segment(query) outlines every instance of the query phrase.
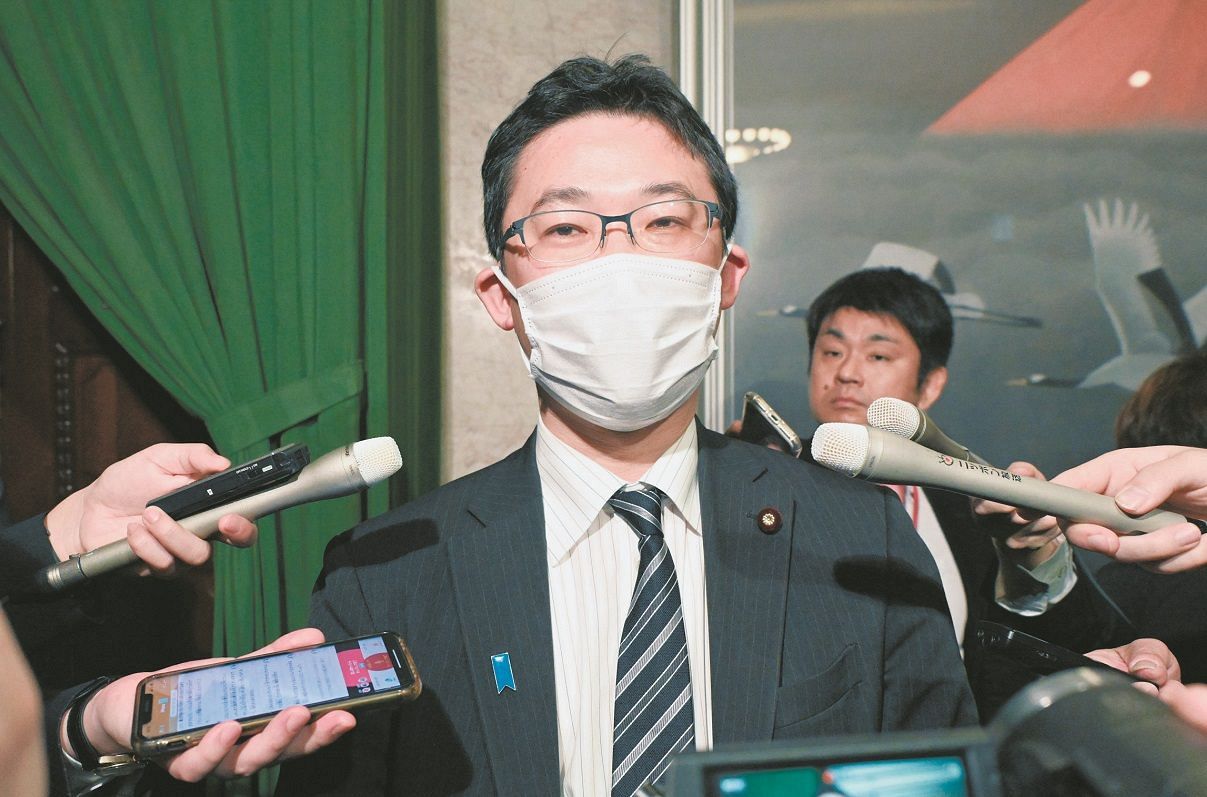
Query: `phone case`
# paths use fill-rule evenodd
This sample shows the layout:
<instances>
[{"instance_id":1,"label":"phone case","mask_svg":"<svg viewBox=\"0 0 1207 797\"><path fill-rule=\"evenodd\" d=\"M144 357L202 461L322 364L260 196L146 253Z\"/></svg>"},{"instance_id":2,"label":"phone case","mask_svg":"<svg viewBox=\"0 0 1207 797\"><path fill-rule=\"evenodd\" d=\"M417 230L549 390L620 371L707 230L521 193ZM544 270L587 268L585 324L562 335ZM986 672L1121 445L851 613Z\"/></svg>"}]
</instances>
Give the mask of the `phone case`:
<instances>
[{"instance_id":1,"label":"phone case","mask_svg":"<svg viewBox=\"0 0 1207 797\"><path fill-rule=\"evenodd\" d=\"M803 447L800 437L759 394L752 391L745 394L742 424L741 439L761 445L767 445L773 442L780 448L792 456L799 457Z\"/></svg>"},{"instance_id":2,"label":"phone case","mask_svg":"<svg viewBox=\"0 0 1207 797\"><path fill-rule=\"evenodd\" d=\"M141 709L149 684L157 678L212 668L231 663L227 661L215 664L150 675L138 684L132 732L132 748L140 758L155 758L180 752L198 743L212 725L149 738L142 735L143 713ZM422 692L422 682L409 649L401 637L390 632L354 638L359 639L380 636L388 640L388 650L391 646L399 652L399 656L410 677L410 684L400 683L399 688L367 695L353 696L311 707L311 720L338 709L356 711L414 699ZM259 732L276 716L276 712L240 721L243 731L239 739L245 739ZM338 644L353 640L341 640L296 649L263 655L242 657L243 661L266 658Z\"/></svg>"},{"instance_id":3,"label":"phone case","mask_svg":"<svg viewBox=\"0 0 1207 797\"><path fill-rule=\"evenodd\" d=\"M986 650L1004 655L1026 666L1036 673L1045 675L1079 667L1112 670L1135 680L1142 680L1131 674L1124 672L1068 649L1001 624L983 620L976 623L975 630L977 642Z\"/></svg>"}]
</instances>

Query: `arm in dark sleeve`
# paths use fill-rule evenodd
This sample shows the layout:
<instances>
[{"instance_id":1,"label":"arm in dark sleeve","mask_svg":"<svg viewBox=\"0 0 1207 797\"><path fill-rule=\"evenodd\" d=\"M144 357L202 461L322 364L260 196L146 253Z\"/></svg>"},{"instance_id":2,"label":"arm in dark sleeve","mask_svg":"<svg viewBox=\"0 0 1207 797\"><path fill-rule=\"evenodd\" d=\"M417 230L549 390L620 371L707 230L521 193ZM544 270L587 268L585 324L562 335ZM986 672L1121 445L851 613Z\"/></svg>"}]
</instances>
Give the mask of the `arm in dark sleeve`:
<instances>
[{"instance_id":1,"label":"arm in dark sleeve","mask_svg":"<svg viewBox=\"0 0 1207 797\"><path fill-rule=\"evenodd\" d=\"M60 744L60 730L62 717L71 701L84 686L80 685L48 697L44 702L44 729L50 785L50 795L68 794Z\"/></svg>"},{"instance_id":2,"label":"arm in dark sleeve","mask_svg":"<svg viewBox=\"0 0 1207 797\"><path fill-rule=\"evenodd\" d=\"M42 647L57 645L66 633L96 619L89 613L87 597L89 590L86 586L61 595L40 594L34 581L38 571L59 561L46 531L45 513L0 530L0 595L6 596L5 607L18 641L30 661L36 661Z\"/></svg>"},{"instance_id":3,"label":"arm in dark sleeve","mask_svg":"<svg viewBox=\"0 0 1207 797\"><path fill-rule=\"evenodd\" d=\"M0 529L0 595L11 596L23 596L36 592L34 577L37 571L58 561L58 557L50 543L43 514Z\"/></svg>"},{"instance_id":4,"label":"arm in dark sleeve","mask_svg":"<svg viewBox=\"0 0 1207 797\"><path fill-rule=\"evenodd\" d=\"M79 625L92 619L86 609L86 601L80 597L89 594L86 588L62 595L44 595L39 593L35 578L37 571L60 560L50 543L42 514L0 530L0 594L6 597L5 607L20 645L32 659L40 647L55 640Z\"/></svg>"},{"instance_id":5,"label":"arm in dark sleeve","mask_svg":"<svg viewBox=\"0 0 1207 797\"><path fill-rule=\"evenodd\" d=\"M1125 643L1135 638L1126 619L1113 608L1105 597L1093 574L1074 551L1074 558L1079 573L1077 583L1063 599L1050 605L1043 614L1027 617L1008 612L998 607L999 613L993 619L1032 635L1080 652Z\"/></svg>"},{"instance_id":6,"label":"arm in dark sleeve","mask_svg":"<svg viewBox=\"0 0 1207 797\"><path fill-rule=\"evenodd\" d=\"M1078 575L1072 589L1059 600L1049 602L1042 614L1024 615L1001 606L996 600L997 579L1001 564L990 541L1004 539L1019 530L1006 515L979 516L973 513L967 496L939 490L928 490L927 495L938 516L959 563L967 594L972 617L991 620L1079 651L1121 643L1110 642L1123 632L1120 618L1112 610L1090 577L1090 570L1079 551L1074 550L1072 564ZM978 655L973 628L965 637L965 654Z\"/></svg>"}]
</instances>

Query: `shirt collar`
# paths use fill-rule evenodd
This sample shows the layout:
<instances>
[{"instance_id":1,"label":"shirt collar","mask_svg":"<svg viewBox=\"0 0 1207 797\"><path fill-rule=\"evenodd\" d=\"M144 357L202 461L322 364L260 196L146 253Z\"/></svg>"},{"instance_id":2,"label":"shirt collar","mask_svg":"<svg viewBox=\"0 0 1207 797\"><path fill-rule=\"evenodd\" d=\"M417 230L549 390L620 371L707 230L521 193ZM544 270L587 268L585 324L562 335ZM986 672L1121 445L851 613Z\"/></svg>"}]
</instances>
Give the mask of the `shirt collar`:
<instances>
[{"instance_id":1,"label":"shirt collar","mask_svg":"<svg viewBox=\"0 0 1207 797\"><path fill-rule=\"evenodd\" d=\"M555 436L538 416L536 439L536 461L548 517L550 505L556 506L557 523L546 523L546 541L551 562L560 562L586 535L604 512L608 499L627 483L583 453L573 448ZM701 520L697 479L698 451L696 425L692 421L678 439L664 452L638 481L658 488L667 496L671 509L682 516L691 532L701 534Z\"/></svg>"}]
</instances>

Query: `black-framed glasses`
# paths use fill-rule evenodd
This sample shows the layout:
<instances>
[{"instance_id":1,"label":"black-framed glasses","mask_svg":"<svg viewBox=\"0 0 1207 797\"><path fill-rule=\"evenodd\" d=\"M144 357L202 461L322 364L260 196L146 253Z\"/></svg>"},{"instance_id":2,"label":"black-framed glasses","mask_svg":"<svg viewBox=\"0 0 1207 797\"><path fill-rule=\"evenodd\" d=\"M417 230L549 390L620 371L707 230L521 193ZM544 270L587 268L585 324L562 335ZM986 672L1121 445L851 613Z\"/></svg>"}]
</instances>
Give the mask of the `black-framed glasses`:
<instances>
[{"instance_id":1,"label":"black-framed glasses","mask_svg":"<svg viewBox=\"0 0 1207 797\"><path fill-rule=\"evenodd\" d=\"M701 246L707 238L713 222L721 218L721 206L711 201L695 199L674 199L647 204L621 215L606 215L584 210L556 210L539 212L514 221L505 231L503 241L518 235L533 261L546 265L559 265L589 257L604 245L607 227L614 222L624 222L628 236L635 245L647 251L662 254L688 254Z\"/></svg>"}]
</instances>

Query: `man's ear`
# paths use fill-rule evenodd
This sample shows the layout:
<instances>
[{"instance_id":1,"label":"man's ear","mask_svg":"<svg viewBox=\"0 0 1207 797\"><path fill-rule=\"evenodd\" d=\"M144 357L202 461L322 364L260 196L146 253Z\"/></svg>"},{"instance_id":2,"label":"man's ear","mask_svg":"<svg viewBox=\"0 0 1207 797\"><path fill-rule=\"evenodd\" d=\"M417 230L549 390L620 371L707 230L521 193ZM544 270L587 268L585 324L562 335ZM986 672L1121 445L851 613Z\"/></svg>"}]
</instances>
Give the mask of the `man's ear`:
<instances>
[{"instance_id":1,"label":"man's ear","mask_svg":"<svg viewBox=\"0 0 1207 797\"><path fill-rule=\"evenodd\" d=\"M750 268L750 260L748 254L740 245L734 244L722 266L722 283L720 309L725 311L735 303L739 290L740 283Z\"/></svg>"},{"instance_id":2,"label":"man's ear","mask_svg":"<svg viewBox=\"0 0 1207 797\"><path fill-rule=\"evenodd\" d=\"M939 399L948 379L948 371L946 367L940 366L931 370L924 379L919 389L919 398L917 406L924 411L928 409Z\"/></svg>"},{"instance_id":3,"label":"man's ear","mask_svg":"<svg viewBox=\"0 0 1207 797\"><path fill-rule=\"evenodd\" d=\"M512 331L515 327L515 309L514 300L492 269L488 267L481 270L475 277L474 286L475 292L495 324L505 331Z\"/></svg>"}]
</instances>

